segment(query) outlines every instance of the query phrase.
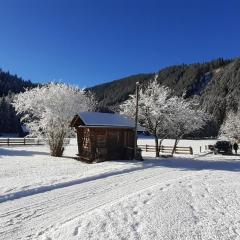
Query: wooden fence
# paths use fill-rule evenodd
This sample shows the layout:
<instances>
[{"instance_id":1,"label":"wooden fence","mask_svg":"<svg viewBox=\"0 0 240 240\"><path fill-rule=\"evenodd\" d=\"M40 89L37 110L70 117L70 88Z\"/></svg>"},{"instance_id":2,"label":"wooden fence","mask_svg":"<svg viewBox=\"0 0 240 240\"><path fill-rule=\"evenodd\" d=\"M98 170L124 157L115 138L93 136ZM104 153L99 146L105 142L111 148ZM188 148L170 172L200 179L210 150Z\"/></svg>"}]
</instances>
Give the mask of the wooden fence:
<instances>
[{"instance_id":1,"label":"wooden fence","mask_svg":"<svg viewBox=\"0 0 240 240\"><path fill-rule=\"evenodd\" d=\"M193 154L193 150L192 147L178 147L177 145L175 152L173 153L178 154L188 154L192 155ZM139 145L137 146L143 150L141 151L150 152L155 152L155 146L153 145ZM171 154L173 149L173 146L160 146L160 153Z\"/></svg>"},{"instance_id":2,"label":"wooden fence","mask_svg":"<svg viewBox=\"0 0 240 240\"><path fill-rule=\"evenodd\" d=\"M8 145L6 146L15 145L41 145L45 144L45 143L44 139L32 138L0 138L0 146L3 145ZM64 141L65 146L66 145L70 143L70 138L66 138Z\"/></svg>"},{"instance_id":3,"label":"wooden fence","mask_svg":"<svg viewBox=\"0 0 240 240\"><path fill-rule=\"evenodd\" d=\"M0 138L0 146L3 145L8 145L6 146L15 145L39 145L44 144L43 140L35 138Z\"/></svg>"}]
</instances>

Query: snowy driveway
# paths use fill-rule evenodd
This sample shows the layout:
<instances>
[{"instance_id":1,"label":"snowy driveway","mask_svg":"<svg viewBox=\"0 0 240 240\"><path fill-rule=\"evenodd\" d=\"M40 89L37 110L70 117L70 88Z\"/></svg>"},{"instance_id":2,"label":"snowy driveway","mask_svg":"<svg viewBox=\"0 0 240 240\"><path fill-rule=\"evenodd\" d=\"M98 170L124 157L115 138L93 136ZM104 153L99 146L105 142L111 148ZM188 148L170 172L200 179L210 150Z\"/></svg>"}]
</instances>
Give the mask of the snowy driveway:
<instances>
[{"instance_id":1,"label":"snowy driveway","mask_svg":"<svg viewBox=\"0 0 240 240\"><path fill-rule=\"evenodd\" d=\"M11 152L3 154L0 158L0 179L1 183L0 208L0 239L121 239L225 239L240 239L240 175L240 158L232 156L197 156L193 159L185 158L154 160L147 160L143 162L107 162L99 164L88 165L69 159L54 159L43 153L47 151L39 148L33 149L28 147L23 154L18 147L13 158Z\"/></svg>"}]
</instances>

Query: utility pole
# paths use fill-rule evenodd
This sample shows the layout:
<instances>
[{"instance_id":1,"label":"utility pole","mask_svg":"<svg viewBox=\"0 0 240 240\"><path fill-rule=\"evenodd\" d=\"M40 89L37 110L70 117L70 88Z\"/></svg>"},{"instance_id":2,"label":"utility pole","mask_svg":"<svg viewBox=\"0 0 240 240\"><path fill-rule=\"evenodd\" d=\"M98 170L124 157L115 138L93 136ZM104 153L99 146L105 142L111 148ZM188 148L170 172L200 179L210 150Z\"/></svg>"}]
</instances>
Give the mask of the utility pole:
<instances>
[{"instance_id":1,"label":"utility pole","mask_svg":"<svg viewBox=\"0 0 240 240\"><path fill-rule=\"evenodd\" d=\"M139 82L136 82L136 103L135 118L135 136L134 151L134 159L137 159L137 136L138 120L138 110L139 94Z\"/></svg>"}]
</instances>

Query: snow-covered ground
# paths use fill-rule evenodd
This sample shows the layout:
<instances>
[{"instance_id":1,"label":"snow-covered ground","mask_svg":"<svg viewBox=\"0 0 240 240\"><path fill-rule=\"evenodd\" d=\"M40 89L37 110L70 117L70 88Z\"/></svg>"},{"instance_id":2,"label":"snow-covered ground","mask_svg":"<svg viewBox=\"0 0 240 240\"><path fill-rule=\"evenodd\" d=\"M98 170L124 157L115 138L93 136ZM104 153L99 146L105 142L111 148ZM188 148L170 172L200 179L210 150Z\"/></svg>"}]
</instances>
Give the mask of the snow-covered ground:
<instances>
[{"instance_id":1,"label":"snow-covered ground","mask_svg":"<svg viewBox=\"0 0 240 240\"><path fill-rule=\"evenodd\" d=\"M67 147L64 158L54 158L49 156L47 147L43 146L31 147L11 147L0 148L0 239L42 239L46 240L55 239L114 239L185 239L240 239L240 157L215 155L205 153L188 156L177 155L173 158L156 159L148 156L144 162L126 161L105 162L96 164L86 164L70 158L77 152L76 146L73 144ZM194 146L199 144L194 142Z\"/></svg>"}]
</instances>

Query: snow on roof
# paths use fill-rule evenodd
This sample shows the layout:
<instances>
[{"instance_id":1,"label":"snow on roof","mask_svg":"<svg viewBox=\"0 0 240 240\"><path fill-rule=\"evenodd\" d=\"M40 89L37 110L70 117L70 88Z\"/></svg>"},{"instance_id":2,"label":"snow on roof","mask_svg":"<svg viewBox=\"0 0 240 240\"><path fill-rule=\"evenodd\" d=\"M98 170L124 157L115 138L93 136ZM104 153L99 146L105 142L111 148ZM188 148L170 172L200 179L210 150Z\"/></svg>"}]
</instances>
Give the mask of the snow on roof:
<instances>
[{"instance_id":1,"label":"snow on roof","mask_svg":"<svg viewBox=\"0 0 240 240\"><path fill-rule=\"evenodd\" d=\"M80 111L79 116L86 126L101 126L120 127L133 128L135 127L135 123L133 119L130 118L123 115L118 114L114 113L109 113L91 112L81 112ZM145 130L141 130L139 131L143 131Z\"/></svg>"}]
</instances>

